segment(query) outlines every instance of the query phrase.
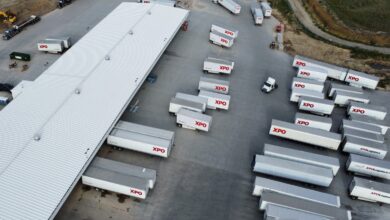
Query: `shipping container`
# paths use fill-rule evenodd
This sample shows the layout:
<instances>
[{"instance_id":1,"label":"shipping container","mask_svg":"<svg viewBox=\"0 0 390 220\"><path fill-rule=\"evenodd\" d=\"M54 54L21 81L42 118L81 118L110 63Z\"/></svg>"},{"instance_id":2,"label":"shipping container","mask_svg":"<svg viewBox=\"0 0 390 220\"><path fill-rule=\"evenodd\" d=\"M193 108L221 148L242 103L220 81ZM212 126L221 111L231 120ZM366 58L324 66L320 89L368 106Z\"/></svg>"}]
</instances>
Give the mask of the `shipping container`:
<instances>
[{"instance_id":1,"label":"shipping container","mask_svg":"<svg viewBox=\"0 0 390 220\"><path fill-rule=\"evenodd\" d=\"M238 31L231 28L221 27L222 26L212 24L211 28L211 32L215 31L226 35L232 38L237 38L238 36L239 31L238 33Z\"/></svg>"},{"instance_id":2,"label":"shipping container","mask_svg":"<svg viewBox=\"0 0 390 220\"><path fill-rule=\"evenodd\" d=\"M235 14L239 14L241 9L241 6L234 1L232 0L213 0L214 3L218 3L224 7L232 13Z\"/></svg>"},{"instance_id":3,"label":"shipping container","mask_svg":"<svg viewBox=\"0 0 390 220\"><path fill-rule=\"evenodd\" d=\"M336 133L329 132L324 130L297 125L290 123L278 120L272 119L270 130L268 134L272 135L309 144L315 145L333 150L337 150L341 142L341 135Z\"/></svg>"},{"instance_id":4,"label":"shipping container","mask_svg":"<svg viewBox=\"0 0 390 220\"><path fill-rule=\"evenodd\" d=\"M204 62L203 64L203 68L204 72L213 73L217 73L230 74L234 67L234 62L222 59L217 58L207 57Z\"/></svg>"},{"instance_id":5,"label":"shipping container","mask_svg":"<svg viewBox=\"0 0 390 220\"><path fill-rule=\"evenodd\" d=\"M347 112L349 115L353 114L364 115L379 120L384 120L387 114L387 108L383 106L379 106L375 105L367 104L356 102L350 102L348 108L347 107Z\"/></svg>"},{"instance_id":6,"label":"shipping container","mask_svg":"<svg viewBox=\"0 0 390 220\"><path fill-rule=\"evenodd\" d=\"M292 149L269 144L265 144L263 151L265 156L267 156L294 161L326 168L330 168L332 171L334 176L336 175L340 167L339 160L336 158L315 153L311 153L303 151L297 150Z\"/></svg>"},{"instance_id":7,"label":"shipping container","mask_svg":"<svg viewBox=\"0 0 390 220\"><path fill-rule=\"evenodd\" d=\"M260 2L260 6L263 12L264 16L265 17L269 17L267 18L271 17L272 13L272 9L269 4L268 2Z\"/></svg>"},{"instance_id":8,"label":"shipping container","mask_svg":"<svg viewBox=\"0 0 390 220\"><path fill-rule=\"evenodd\" d=\"M378 159L372 158L367 157L354 154L350 154L350 155L346 163L346 169L351 172L370 176L377 177L385 179L390 180L390 162L385 160Z\"/></svg>"},{"instance_id":9,"label":"shipping container","mask_svg":"<svg viewBox=\"0 0 390 220\"><path fill-rule=\"evenodd\" d=\"M150 127L128 122L123 121L119 121L118 123L111 132L107 139L107 143L111 145L126 149L140 152L162 157L168 157L170 153L174 143L174 132L166 130Z\"/></svg>"},{"instance_id":10,"label":"shipping container","mask_svg":"<svg viewBox=\"0 0 390 220\"><path fill-rule=\"evenodd\" d=\"M328 94L329 97L333 97L335 91L343 91L353 93L359 94L363 94L364 93L362 89L360 88L350 86L346 85L339 84L335 83L331 83L330 86Z\"/></svg>"},{"instance_id":11,"label":"shipping container","mask_svg":"<svg viewBox=\"0 0 390 220\"><path fill-rule=\"evenodd\" d=\"M309 127L316 128L328 131L330 131L330 130L332 126L332 119L327 117L318 116L310 114L308 114L297 112L295 116L294 124L295 122L295 124Z\"/></svg>"},{"instance_id":12,"label":"shipping container","mask_svg":"<svg viewBox=\"0 0 390 220\"><path fill-rule=\"evenodd\" d=\"M344 81L348 71L348 69L327 63L312 59L298 55L297 54L294 58L292 66L297 68L302 67L315 67L320 68L326 70L327 74L328 77L339 80Z\"/></svg>"},{"instance_id":13,"label":"shipping container","mask_svg":"<svg viewBox=\"0 0 390 220\"><path fill-rule=\"evenodd\" d=\"M324 88L324 83L316 80L294 77L292 83L291 89L297 88L304 89L313 90L319 92L323 92Z\"/></svg>"},{"instance_id":14,"label":"shipping container","mask_svg":"<svg viewBox=\"0 0 390 220\"><path fill-rule=\"evenodd\" d=\"M225 47L229 47L228 48L232 46L234 42L234 38L231 37L222 33L215 31L211 31L209 36L209 40L214 44Z\"/></svg>"},{"instance_id":15,"label":"shipping container","mask_svg":"<svg viewBox=\"0 0 390 220\"><path fill-rule=\"evenodd\" d=\"M202 112L204 112L206 111L207 103L207 99L205 98L194 95L182 93L178 92L177 94L176 92L175 98L181 99L193 102L200 103L202 106Z\"/></svg>"},{"instance_id":16,"label":"shipping container","mask_svg":"<svg viewBox=\"0 0 390 220\"><path fill-rule=\"evenodd\" d=\"M379 182L366 179L357 177L354 177L349 186L349 194L354 198L355 198L366 201L372 202L376 202L390 204L390 188L389 184Z\"/></svg>"},{"instance_id":17,"label":"shipping container","mask_svg":"<svg viewBox=\"0 0 390 220\"><path fill-rule=\"evenodd\" d=\"M261 155L256 155L253 170L255 172L288 179L302 182L310 184L328 187L331 183L333 179L333 174L331 168L320 167L315 165L306 164L301 162L293 161L284 159Z\"/></svg>"},{"instance_id":18,"label":"shipping container","mask_svg":"<svg viewBox=\"0 0 390 220\"><path fill-rule=\"evenodd\" d=\"M230 84L228 80L224 80L211 78L207 77L201 77L199 82L198 89L201 90L210 91L223 94L228 94L229 92L229 84Z\"/></svg>"},{"instance_id":19,"label":"shipping container","mask_svg":"<svg viewBox=\"0 0 390 220\"><path fill-rule=\"evenodd\" d=\"M382 135L388 134L387 133L387 132L390 128L390 123L388 120L382 121L384 120L378 120L367 116L354 114L350 114L352 115L349 115L349 119L353 121L356 121L364 123L373 125L378 126L380 127L382 131L381 130Z\"/></svg>"},{"instance_id":20,"label":"shipping container","mask_svg":"<svg viewBox=\"0 0 390 220\"><path fill-rule=\"evenodd\" d=\"M343 127L342 131L343 137L344 138L349 136L367 140L372 141L383 144L385 140L383 135L377 134L372 133L354 129Z\"/></svg>"},{"instance_id":21,"label":"shipping container","mask_svg":"<svg viewBox=\"0 0 390 220\"><path fill-rule=\"evenodd\" d=\"M352 137L346 137L342 143L342 147L344 152L361 155L364 156L379 159L384 159L387 154L388 150L388 146L385 144L378 143L373 141L365 140L360 138Z\"/></svg>"},{"instance_id":22,"label":"shipping container","mask_svg":"<svg viewBox=\"0 0 390 220\"><path fill-rule=\"evenodd\" d=\"M255 180L252 195L257 196L261 196L264 191L270 191L290 196L322 204L331 206L340 207L341 205L339 196L334 195L301 187L273 180L266 178L260 177L256 177Z\"/></svg>"},{"instance_id":23,"label":"shipping container","mask_svg":"<svg viewBox=\"0 0 390 220\"><path fill-rule=\"evenodd\" d=\"M179 98L172 98L169 104L169 112L176 115L179 110L183 108L198 112L203 112L203 106L201 103L197 102L195 102Z\"/></svg>"},{"instance_id":24,"label":"shipping container","mask_svg":"<svg viewBox=\"0 0 390 220\"><path fill-rule=\"evenodd\" d=\"M375 76L366 74L367 73L360 72L353 70L349 69L345 79L346 83L347 82L352 86L369 88L370 89L376 89L377 86L379 82L380 78Z\"/></svg>"},{"instance_id":25,"label":"shipping container","mask_svg":"<svg viewBox=\"0 0 390 220\"><path fill-rule=\"evenodd\" d=\"M327 78L328 75L326 70L321 68L309 66L310 67L299 67L297 73L297 77L302 78L310 79L319 81L320 82L325 82Z\"/></svg>"},{"instance_id":26,"label":"shipping container","mask_svg":"<svg viewBox=\"0 0 390 220\"><path fill-rule=\"evenodd\" d=\"M28 87L32 85L33 81L23 80L19 83L13 88L11 90L12 96L14 100L18 95L19 95Z\"/></svg>"},{"instance_id":27,"label":"shipping container","mask_svg":"<svg viewBox=\"0 0 390 220\"><path fill-rule=\"evenodd\" d=\"M212 109L222 109L227 110L229 109L230 99L230 95L226 95L218 93L207 91L202 90L199 92L199 96L202 97L206 98L208 99L207 108Z\"/></svg>"},{"instance_id":28,"label":"shipping container","mask_svg":"<svg viewBox=\"0 0 390 220\"><path fill-rule=\"evenodd\" d=\"M324 94L321 92L314 91L305 89L295 88L291 90L290 101L294 102L298 102L299 98L302 96L315 98L324 99Z\"/></svg>"},{"instance_id":29,"label":"shipping container","mask_svg":"<svg viewBox=\"0 0 390 220\"><path fill-rule=\"evenodd\" d=\"M340 126L340 130L341 132L343 128L349 128L366 132L370 133L377 134L381 135L381 128L378 126L367 124L355 121L347 120L348 119L343 119L341 124Z\"/></svg>"},{"instance_id":30,"label":"shipping container","mask_svg":"<svg viewBox=\"0 0 390 220\"><path fill-rule=\"evenodd\" d=\"M63 41L59 40L42 40L44 41L40 41L37 45L39 51L42 51L52 53L61 53L65 50L64 49Z\"/></svg>"},{"instance_id":31,"label":"shipping container","mask_svg":"<svg viewBox=\"0 0 390 220\"><path fill-rule=\"evenodd\" d=\"M290 196L281 194L275 192L265 191L260 199L259 206L259 210L265 210L268 205L275 205L283 207L289 208L319 215L328 218L340 220L351 220L352 216L351 211L346 209L327 205L325 205Z\"/></svg>"},{"instance_id":32,"label":"shipping container","mask_svg":"<svg viewBox=\"0 0 390 220\"><path fill-rule=\"evenodd\" d=\"M333 101L325 99L308 97L304 96L301 96L298 100L298 109L304 111L305 111L316 114L325 115L331 115L335 106Z\"/></svg>"},{"instance_id":33,"label":"shipping container","mask_svg":"<svg viewBox=\"0 0 390 220\"><path fill-rule=\"evenodd\" d=\"M363 94L359 94L351 92L341 91L335 91L333 97L334 103L340 106L347 106L351 100L352 101L359 102L368 104L370 101L370 100L367 95Z\"/></svg>"},{"instance_id":34,"label":"shipping container","mask_svg":"<svg viewBox=\"0 0 390 220\"><path fill-rule=\"evenodd\" d=\"M260 5L256 2L251 5L251 11L254 21L255 25L262 25L264 18L264 17L261 7L260 9Z\"/></svg>"},{"instance_id":35,"label":"shipping container","mask_svg":"<svg viewBox=\"0 0 390 220\"><path fill-rule=\"evenodd\" d=\"M334 218L332 217L326 217L322 215L315 214L300 210L297 210L293 208L289 208L277 205L272 204L268 204L265 209L264 211L264 215L263 220L292 220L292 216L294 220L334 220Z\"/></svg>"},{"instance_id":36,"label":"shipping container","mask_svg":"<svg viewBox=\"0 0 390 220\"><path fill-rule=\"evenodd\" d=\"M176 122L179 127L195 130L209 131L211 125L212 119L212 117L201 113L181 108L177 114Z\"/></svg>"}]
</instances>

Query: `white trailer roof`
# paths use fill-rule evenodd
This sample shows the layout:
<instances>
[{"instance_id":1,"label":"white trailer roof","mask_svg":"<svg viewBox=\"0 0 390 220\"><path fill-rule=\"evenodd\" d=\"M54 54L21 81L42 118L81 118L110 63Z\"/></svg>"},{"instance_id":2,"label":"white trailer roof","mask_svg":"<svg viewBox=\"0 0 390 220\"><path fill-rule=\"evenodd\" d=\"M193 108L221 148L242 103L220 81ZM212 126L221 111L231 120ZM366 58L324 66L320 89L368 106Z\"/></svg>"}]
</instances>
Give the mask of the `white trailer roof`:
<instances>
[{"instance_id":1,"label":"white trailer roof","mask_svg":"<svg viewBox=\"0 0 390 220\"><path fill-rule=\"evenodd\" d=\"M188 15L187 10L153 4L122 3L88 33L39 77L16 99L0 112L0 187L1 191L0 204L0 219L53 219L114 125L143 82L146 77L171 41Z\"/></svg>"}]
</instances>

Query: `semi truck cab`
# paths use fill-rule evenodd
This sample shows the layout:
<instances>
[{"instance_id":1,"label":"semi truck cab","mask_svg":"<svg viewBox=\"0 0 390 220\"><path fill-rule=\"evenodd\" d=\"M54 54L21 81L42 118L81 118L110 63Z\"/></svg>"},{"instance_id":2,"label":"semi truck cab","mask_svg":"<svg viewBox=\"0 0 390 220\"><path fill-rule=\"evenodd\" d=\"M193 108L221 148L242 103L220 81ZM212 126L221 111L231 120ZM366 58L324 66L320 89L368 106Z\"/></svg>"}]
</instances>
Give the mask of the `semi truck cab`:
<instances>
[{"instance_id":1,"label":"semi truck cab","mask_svg":"<svg viewBox=\"0 0 390 220\"><path fill-rule=\"evenodd\" d=\"M278 88L278 86L275 79L271 77L268 77L266 81L265 83L264 81L263 87L262 85L261 91L267 93L271 92L273 90Z\"/></svg>"}]
</instances>

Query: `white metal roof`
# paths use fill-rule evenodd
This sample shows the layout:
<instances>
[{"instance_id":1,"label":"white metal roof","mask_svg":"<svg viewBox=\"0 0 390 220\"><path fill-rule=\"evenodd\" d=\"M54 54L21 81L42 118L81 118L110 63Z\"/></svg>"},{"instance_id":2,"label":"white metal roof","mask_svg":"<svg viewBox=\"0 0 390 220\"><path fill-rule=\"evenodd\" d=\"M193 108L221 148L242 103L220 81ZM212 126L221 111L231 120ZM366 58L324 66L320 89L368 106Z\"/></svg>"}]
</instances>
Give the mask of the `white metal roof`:
<instances>
[{"instance_id":1,"label":"white metal roof","mask_svg":"<svg viewBox=\"0 0 390 220\"><path fill-rule=\"evenodd\" d=\"M49 68L4 109L0 113L0 219L53 219L59 209L119 117L178 30L188 14L186 10L154 4L122 3ZM33 137L41 139L36 142Z\"/></svg>"}]
</instances>

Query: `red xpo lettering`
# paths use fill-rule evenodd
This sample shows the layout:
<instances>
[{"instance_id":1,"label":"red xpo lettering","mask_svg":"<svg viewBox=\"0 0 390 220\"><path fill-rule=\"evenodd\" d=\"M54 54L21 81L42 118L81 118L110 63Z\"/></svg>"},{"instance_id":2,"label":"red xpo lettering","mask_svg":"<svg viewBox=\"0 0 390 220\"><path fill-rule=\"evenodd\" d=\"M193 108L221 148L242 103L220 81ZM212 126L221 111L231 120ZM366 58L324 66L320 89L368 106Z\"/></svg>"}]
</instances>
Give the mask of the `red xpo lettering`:
<instances>
[{"instance_id":1,"label":"red xpo lettering","mask_svg":"<svg viewBox=\"0 0 390 220\"><path fill-rule=\"evenodd\" d=\"M296 61L296 65L301 66L306 66L305 62L301 61Z\"/></svg>"},{"instance_id":2,"label":"red xpo lettering","mask_svg":"<svg viewBox=\"0 0 390 220\"><path fill-rule=\"evenodd\" d=\"M363 114L365 113L365 110L364 109L354 108L353 107L352 112Z\"/></svg>"},{"instance_id":3,"label":"red xpo lettering","mask_svg":"<svg viewBox=\"0 0 390 220\"><path fill-rule=\"evenodd\" d=\"M359 78L355 76L348 76L349 81L350 80L353 80L357 82L358 80L359 82Z\"/></svg>"},{"instance_id":4,"label":"red xpo lettering","mask_svg":"<svg viewBox=\"0 0 390 220\"><path fill-rule=\"evenodd\" d=\"M48 48L48 45L41 45L38 47L43 48Z\"/></svg>"},{"instance_id":5,"label":"red xpo lettering","mask_svg":"<svg viewBox=\"0 0 390 220\"><path fill-rule=\"evenodd\" d=\"M226 91L227 90L226 87L222 86L215 86L215 89L219 91Z\"/></svg>"},{"instance_id":6,"label":"red xpo lettering","mask_svg":"<svg viewBox=\"0 0 390 220\"><path fill-rule=\"evenodd\" d=\"M225 29L225 34L233 36L235 34L233 32L226 30Z\"/></svg>"},{"instance_id":7,"label":"red xpo lettering","mask_svg":"<svg viewBox=\"0 0 390 220\"><path fill-rule=\"evenodd\" d=\"M166 152L166 150L162 148L155 146L157 147L153 147L153 151L155 152L159 152L164 153Z\"/></svg>"},{"instance_id":8,"label":"red xpo lettering","mask_svg":"<svg viewBox=\"0 0 390 220\"><path fill-rule=\"evenodd\" d=\"M195 121L195 125L198 126L206 128L207 126L207 124L203 122L197 121Z\"/></svg>"},{"instance_id":9,"label":"red xpo lettering","mask_svg":"<svg viewBox=\"0 0 390 220\"><path fill-rule=\"evenodd\" d=\"M284 129L278 128L273 128L273 132L278 133L285 134L288 132Z\"/></svg>"},{"instance_id":10,"label":"red xpo lettering","mask_svg":"<svg viewBox=\"0 0 390 220\"><path fill-rule=\"evenodd\" d=\"M305 85L303 84L295 83L294 87L295 86L297 88L305 88Z\"/></svg>"},{"instance_id":11,"label":"red xpo lettering","mask_svg":"<svg viewBox=\"0 0 390 220\"><path fill-rule=\"evenodd\" d=\"M216 100L215 103L215 104L220 105L226 106L227 104L227 102L225 101L220 100Z\"/></svg>"},{"instance_id":12,"label":"red xpo lettering","mask_svg":"<svg viewBox=\"0 0 390 220\"><path fill-rule=\"evenodd\" d=\"M221 42L225 43L229 43L228 42L226 39L222 38L221 37Z\"/></svg>"},{"instance_id":13,"label":"red xpo lettering","mask_svg":"<svg viewBox=\"0 0 390 220\"><path fill-rule=\"evenodd\" d=\"M301 70L300 75L306 76L310 76L310 72L302 71Z\"/></svg>"},{"instance_id":14,"label":"red xpo lettering","mask_svg":"<svg viewBox=\"0 0 390 220\"><path fill-rule=\"evenodd\" d=\"M308 126L309 124L309 122L307 121L298 120L297 123L297 124L302 125Z\"/></svg>"},{"instance_id":15,"label":"red xpo lettering","mask_svg":"<svg viewBox=\"0 0 390 220\"><path fill-rule=\"evenodd\" d=\"M305 102L303 104L304 107L314 108L314 104Z\"/></svg>"},{"instance_id":16,"label":"red xpo lettering","mask_svg":"<svg viewBox=\"0 0 390 220\"><path fill-rule=\"evenodd\" d=\"M376 192L371 192L372 195L381 196L381 194Z\"/></svg>"},{"instance_id":17,"label":"red xpo lettering","mask_svg":"<svg viewBox=\"0 0 390 220\"><path fill-rule=\"evenodd\" d=\"M220 70L227 70L227 71L231 68L227 66L220 66L220 68L219 66Z\"/></svg>"},{"instance_id":18,"label":"red xpo lettering","mask_svg":"<svg viewBox=\"0 0 390 220\"><path fill-rule=\"evenodd\" d=\"M131 188L130 193L133 194L142 196L143 195L142 191L137 190L133 189L132 190Z\"/></svg>"}]
</instances>

